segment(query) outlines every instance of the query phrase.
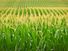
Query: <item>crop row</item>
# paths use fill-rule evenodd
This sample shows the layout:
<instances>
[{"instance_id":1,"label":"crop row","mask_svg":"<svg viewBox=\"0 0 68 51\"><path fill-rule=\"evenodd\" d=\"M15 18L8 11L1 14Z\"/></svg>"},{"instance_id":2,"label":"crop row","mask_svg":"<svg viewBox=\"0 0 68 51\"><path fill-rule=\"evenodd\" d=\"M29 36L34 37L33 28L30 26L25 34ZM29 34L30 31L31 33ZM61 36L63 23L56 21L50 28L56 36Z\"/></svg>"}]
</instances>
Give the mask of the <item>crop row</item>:
<instances>
[{"instance_id":1,"label":"crop row","mask_svg":"<svg viewBox=\"0 0 68 51\"><path fill-rule=\"evenodd\" d=\"M67 15L68 14L68 10L62 9L39 9L33 8L35 9L32 8L28 9L30 8L25 9L27 8L22 9L22 8L17 9L19 8L15 9L1 9L0 12L0 16L4 16L4 17L9 15L22 16L48 16L46 15L54 16L58 16Z\"/></svg>"}]
</instances>

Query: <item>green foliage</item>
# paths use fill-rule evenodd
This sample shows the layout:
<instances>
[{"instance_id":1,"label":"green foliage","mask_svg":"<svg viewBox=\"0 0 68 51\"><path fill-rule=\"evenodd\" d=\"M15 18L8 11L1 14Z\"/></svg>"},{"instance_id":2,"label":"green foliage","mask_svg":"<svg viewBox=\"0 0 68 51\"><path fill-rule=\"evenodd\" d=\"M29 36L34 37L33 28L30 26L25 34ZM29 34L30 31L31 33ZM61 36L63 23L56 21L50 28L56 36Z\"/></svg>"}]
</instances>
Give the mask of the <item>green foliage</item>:
<instances>
[{"instance_id":1,"label":"green foliage","mask_svg":"<svg viewBox=\"0 0 68 51\"><path fill-rule=\"evenodd\" d=\"M22 13L22 9L20 9L20 12L19 14L21 17Z\"/></svg>"},{"instance_id":2,"label":"green foliage","mask_svg":"<svg viewBox=\"0 0 68 51\"><path fill-rule=\"evenodd\" d=\"M27 12L25 8L24 7L24 12L23 13L25 17L27 13Z\"/></svg>"},{"instance_id":3,"label":"green foliage","mask_svg":"<svg viewBox=\"0 0 68 51\"><path fill-rule=\"evenodd\" d=\"M35 14L33 9L31 9L31 13L34 17Z\"/></svg>"},{"instance_id":4,"label":"green foliage","mask_svg":"<svg viewBox=\"0 0 68 51\"><path fill-rule=\"evenodd\" d=\"M57 14L59 16L60 15L57 10L54 9L54 10Z\"/></svg>"},{"instance_id":5,"label":"green foliage","mask_svg":"<svg viewBox=\"0 0 68 51\"><path fill-rule=\"evenodd\" d=\"M2 11L3 10L0 10L0 14Z\"/></svg>"},{"instance_id":6,"label":"green foliage","mask_svg":"<svg viewBox=\"0 0 68 51\"><path fill-rule=\"evenodd\" d=\"M7 15L9 15L11 10L12 9L9 9L6 14Z\"/></svg>"},{"instance_id":7,"label":"green foliage","mask_svg":"<svg viewBox=\"0 0 68 51\"><path fill-rule=\"evenodd\" d=\"M65 12L62 8L62 12L65 14L67 14L66 11Z\"/></svg>"},{"instance_id":8,"label":"green foliage","mask_svg":"<svg viewBox=\"0 0 68 51\"><path fill-rule=\"evenodd\" d=\"M14 29L14 26L11 26L11 24L14 25L12 24L13 22L10 23L8 27L7 24L9 23L4 24L0 27L0 51L68 51L68 26L67 26L65 18L64 17L61 21L60 19L61 23L59 23L58 19L54 18L52 18L51 24L49 27L48 22L45 22L44 18L42 21L41 17L38 21L39 22L34 22L27 20L29 22L23 23L25 24L17 23L15 24L17 25ZM9 22L12 20L10 18Z\"/></svg>"},{"instance_id":9,"label":"green foliage","mask_svg":"<svg viewBox=\"0 0 68 51\"><path fill-rule=\"evenodd\" d=\"M13 9L11 13L13 15L15 13L17 13L14 15L18 15L18 12L21 17L22 13L24 16L29 15L27 19L26 17L25 20L25 21L26 22L22 23L24 21L23 19L18 21L16 18L18 17L12 17L14 16L10 17L4 17L6 18L2 17L1 16L0 23L0 51L68 51L68 28L67 23L65 18L63 18L59 20L56 16L56 15L60 15L63 13L59 13L56 9L52 10L44 9L43 10L33 9L29 10L31 9L25 9L25 7L23 12L21 8L20 11L19 13L18 10L17 8L16 11ZM35 14L37 15L35 16L39 16L39 12L42 16L44 12L45 15L53 13L54 16L51 18L50 16L47 20L47 17L46 19L43 17L37 17L39 19L35 21L34 21L30 19L32 17L29 17L31 14L35 15ZM6 14L6 15L10 15L9 14L11 10L12 9L9 9ZM67 13L66 11L65 13Z\"/></svg>"},{"instance_id":10,"label":"green foliage","mask_svg":"<svg viewBox=\"0 0 68 51\"><path fill-rule=\"evenodd\" d=\"M55 17L56 15L54 11L55 10L50 9L50 10L53 14Z\"/></svg>"},{"instance_id":11,"label":"green foliage","mask_svg":"<svg viewBox=\"0 0 68 51\"><path fill-rule=\"evenodd\" d=\"M16 17L18 14L18 7L15 12Z\"/></svg>"},{"instance_id":12,"label":"green foliage","mask_svg":"<svg viewBox=\"0 0 68 51\"><path fill-rule=\"evenodd\" d=\"M36 16L39 16L39 13L37 9L35 9Z\"/></svg>"},{"instance_id":13,"label":"green foliage","mask_svg":"<svg viewBox=\"0 0 68 51\"><path fill-rule=\"evenodd\" d=\"M64 13L61 11L63 10L58 10L62 16Z\"/></svg>"},{"instance_id":14,"label":"green foliage","mask_svg":"<svg viewBox=\"0 0 68 51\"><path fill-rule=\"evenodd\" d=\"M46 10L49 15L50 13L48 9L47 8Z\"/></svg>"},{"instance_id":15,"label":"green foliage","mask_svg":"<svg viewBox=\"0 0 68 51\"><path fill-rule=\"evenodd\" d=\"M30 14L30 9L27 9L28 15L29 17L31 13Z\"/></svg>"},{"instance_id":16,"label":"green foliage","mask_svg":"<svg viewBox=\"0 0 68 51\"><path fill-rule=\"evenodd\" d=\"M14 12L14 8L11 13L13 16Z\"/></svg>"},{"instance_id":17,"label":"green foliage","mask_svg":"<svg viewBox=\"0 0 68 51\"><path fill-rule=\"evenodd\" d=\"M47 15L46 11L47 10L43 9L43 13L46 15Z\"/></svg>"},{"instance_id":18,"label":"green foliage","mask_svg":"<svg viewBox=\"0 0 68 51\"><path fill-rule=\"evenodd\" d=\"M42 17L43 14L41 10L40 8L39 11L39 12Z\"/></svg>"},{"instance_id":19,"label":"green foliage","mask_svg":"<svg viewBox=\"0 0 68 51\"><path fill-rule=\"evenodd\" d=\"M8 6L13 7L57 7L55 6L60 7L68 7L68 0L25 0L27 1L23 0L0 0L0 7L4 7L2 6L6 7L10 7Z\"/></svg>"},{"instance_id":20,"label":"green foliage","mask_svg":"<svg viewBox=\"0 0 68 51\"><path fill-rule=\"evenodd\" d=\"M5 14L7 10L6 8L2 13L3 14Z\"/></svg>"}]
</instances>

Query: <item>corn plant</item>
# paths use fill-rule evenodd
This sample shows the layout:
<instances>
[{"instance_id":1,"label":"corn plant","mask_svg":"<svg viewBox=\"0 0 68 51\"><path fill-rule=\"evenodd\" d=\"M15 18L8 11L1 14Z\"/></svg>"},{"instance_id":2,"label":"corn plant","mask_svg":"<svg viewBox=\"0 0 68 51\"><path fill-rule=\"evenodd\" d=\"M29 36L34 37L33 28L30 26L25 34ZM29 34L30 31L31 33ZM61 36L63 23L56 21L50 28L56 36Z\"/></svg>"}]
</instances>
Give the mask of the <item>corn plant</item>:
<instances>
[{"instance_id":1,"label":"corn plant","mask_svg":"<svg viewBox=\"0 0 68 51\"><path fill-rule=\"evenodd\" d=\"M60 15L57 10L54 9L54 10L57 14L59 16Z\"/></svg>"},{"instance_id":2,"label":"corn plant","mask_svg":"<svg viewBox=\"0 0 68 51\"><path fill-rule=\"evenodd\" d=\"M39 16L38 10L36 8L35 10L36 16Z\"/></svg>"},{"instance_id":3,"label":"corn plant","mask_svg":"<svg viewBox=\"0 0 68 51\"><path fill-rule=\"evenodd\" d=\"M46 11L47 10L43 9L43 13L46 15L47 15Z\"/></svg>"},{"instance_id":4,"label":"corn plant","mask_svg":"<svg viewBox=\"0 0 68 51\"><path fill-rule=\"evenodd\" d=\"M9 15L11 10L12 9L9 9L6 14L7 15Z\"/></svg>"},{"instance_id":5,"label":"corn plant","mask_svg":"<svg viewBox=\"0 0 68 51\"><path fill-rule=\"evenodd\" d=\"M11 13L12 16L14 13L14 8Z\"/></svg>"},{"instance_id":6,"label":"corn plant","mask_svg":"<svg viewBox=\"0 0 68 51\"><path fill-rule=\"evenodd\" d=\"M6 8L2 13L3 14L5 14L7 10Z\"/></svg>"},{"instance_id":7,"label":"corn plant","mask_svg":"<svg viewBox=\"0 0 68 51\"><path fill-rule=\"evenodd\" d=\"M62 8L63 13L66 14L67 14L66 11L65 12Z\"/></svg>"},{"instance_id":8,"label":"corn plant","mask_svg":"<svg viewBox=\"0 0 68 51\"><path fill-rule=\"evenodd\" d=\"M31 12L33 16L35 15L34 11L35 10L31 9Z\"/></svg>"},{"instance_id":9,"label":"corn plant","mask_svg":"<svg viewBox=\"0 0 68 51\"><path fill-rule=\"evenodd\" d=\"M39 12L42 17L42 15L43 14L40 8L39 11Z\"/></svg>"},{"instance_id":10,"label":"corn plant","mask_svg":"<svg viewBox=\"0 0 68 51\"><path fill-rule=\"evenodd\" d=\"M16 9L15 14L17 17L18 13L18 9Z\"/></svg>"},{"instance_id":11,"label":"corn plant","mask_svg":"<svg viewBox=\"0 0 68 51\"><path fill-rule=\"evenodd\" d=\"M60 10L57 11L61 12L59 13L63 15L62 11Z\"/></svg>"},{"instance_id":12,"label":"corn plant","mask_svg":"<svg viewBox=\"0 0 68 51\"><path fill-rule=\"evenodd\" d=\"M20 9L20 12L19 14L21 17L22 13L22 9Z\"/></svg>"},{"instance_id":13,"label":"corn plant","mask_svg":"<svg viewBox=\"0 0 68 51\"><path fill-rule=\"evenodd\" d=\"M52 12L55 17L56 15L55 13L54 10L51 9L50 11Z\"/></svg>"},{"instance_id":14,"label":"corn plant","mask_svg":"<svg viewBox=\"0 0 68 51\"><path fill-rule=\"evenodd\" d=\"M28 15L29 17L31 13L30 14L30 9L27 9Z\"/></svg>"},{"instance_id":15,"label":"corn plant","mask_svg":"<svg viewBox=\"0 0 68 51\"><path fill-rule=\"evenodd\" d=\"M24 9L23 14L25 17L27 13L26 9Z\"/></svg>"}]
</instances>

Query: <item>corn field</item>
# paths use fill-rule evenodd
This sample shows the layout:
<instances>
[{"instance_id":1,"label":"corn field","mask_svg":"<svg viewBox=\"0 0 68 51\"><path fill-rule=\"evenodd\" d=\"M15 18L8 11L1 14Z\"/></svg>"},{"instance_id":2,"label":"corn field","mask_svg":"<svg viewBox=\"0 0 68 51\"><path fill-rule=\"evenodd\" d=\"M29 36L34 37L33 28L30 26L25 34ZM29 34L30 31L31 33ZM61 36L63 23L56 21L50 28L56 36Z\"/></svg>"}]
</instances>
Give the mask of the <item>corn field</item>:
<instances>
[{"instance_id":1,"label":"corn field","mask_svg":"<svg viewBox=\"0 0 68 51\"><path fill-rule=\"evenodd\" d=\"M39 16L68 16L68 9L66 8L61 8L63 7L57 8L46 8L42 7L41 9L41 7L35 8L36 7L33 8L29 7L31 8L26 7L28 8L1 8L0 11L0 16L3 17L8 17L6 16L10 15L8 16L13 15L20 17L22 16L25 17L29 17L34 16L32 17Z\"/></svg>"},{"instance_id":2,"label":"corn field","mask_svg":"<svg viewBox=\"0 0 68 51\"><path fill-rule=\"evenodd\" d=\"M30 8L32 7L29 7L25 8L0 8L0 51L68 51L68 8L61 8L57 7L56 9L56 7L52 8L52 7L49 8L45 7L47 8L43 7L39 7L41 8L38 7L34 8L36 7Z\"/></svg>"}]
</instances>

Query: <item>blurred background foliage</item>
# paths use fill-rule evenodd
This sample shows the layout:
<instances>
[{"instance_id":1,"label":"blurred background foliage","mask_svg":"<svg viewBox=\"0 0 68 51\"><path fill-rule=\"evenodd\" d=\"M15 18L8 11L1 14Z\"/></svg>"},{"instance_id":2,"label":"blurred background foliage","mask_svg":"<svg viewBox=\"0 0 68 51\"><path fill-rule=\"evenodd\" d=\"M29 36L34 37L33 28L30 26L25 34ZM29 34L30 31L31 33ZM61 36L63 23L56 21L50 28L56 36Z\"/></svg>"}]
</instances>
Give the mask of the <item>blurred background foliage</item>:
<instances>
[{"instance_id":1,"label":"blurred background foliage","mask_svg":"<svg viewBox=\"0 0 68 51\"><path fill-rule=\"evenodd\" d=\"M31 7L37 7L35 6L40 7L49 7L47 6L51 7L49 6L55 6L68 7L68 0L0 0L0 7L3 6L17 6L28 7L26 6Z\"/></svg>"}]
</instances>

